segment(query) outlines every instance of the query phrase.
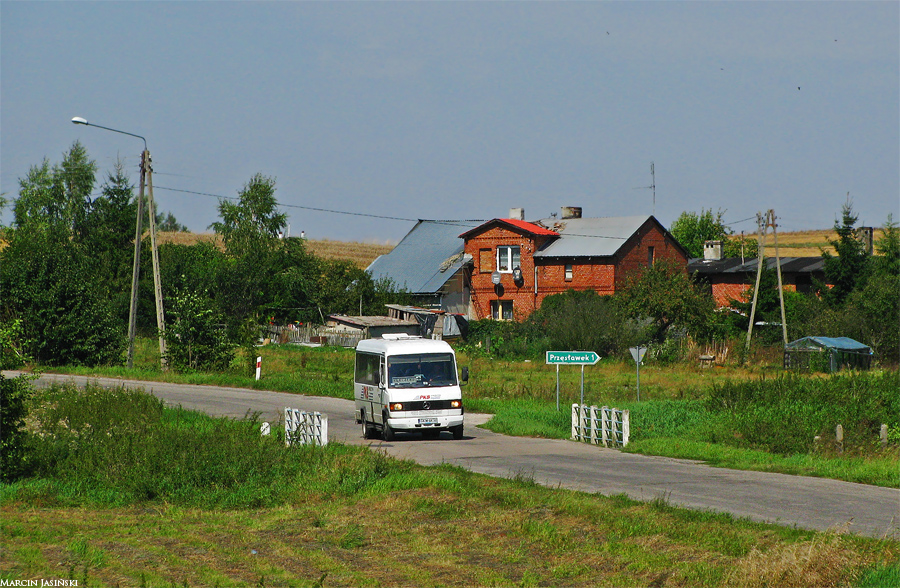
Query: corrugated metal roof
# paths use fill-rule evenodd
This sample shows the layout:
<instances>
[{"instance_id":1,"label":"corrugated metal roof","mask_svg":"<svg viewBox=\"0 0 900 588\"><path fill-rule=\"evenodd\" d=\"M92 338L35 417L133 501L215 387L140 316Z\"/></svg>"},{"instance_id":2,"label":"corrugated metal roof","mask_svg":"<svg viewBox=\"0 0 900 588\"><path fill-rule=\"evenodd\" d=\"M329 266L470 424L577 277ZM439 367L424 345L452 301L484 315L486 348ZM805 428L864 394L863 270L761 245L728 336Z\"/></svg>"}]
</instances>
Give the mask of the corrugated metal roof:
<instances>
[{"instance_id":1,"label":"corrugated metal roof","mask_svg":"<svg viewBox=\"0 0 900 588\"><path fill-rule=\"evenodd\" d=\"M689 260L688 269L690 273L697 272L702 275L711 274L720 274L751 273L756 272L758 263L757 258L747 258L742 263L741 258L727 258L711 261L698 258ZM782 272L802 273L824 272L824 257L780 257ZM776 259L772 257L765 257L766 269L772 270L776 269Z\"/></svg>"},{"instance_id":2,"label":"corrugated metal roof","mask_svg":"<svg viewBox=\"0 0 900 588\"><path fill-rule=\"evenodd\" d=\"M417 294L431 294L440 291L444 284L471 258L463 253L464 241L459 238L460 230L471 227L471 223L464 222L420 220L391 252L378 258L367 268L375 280L384 277L392 279L397 285Z\"/></svg>"},{"instance_id":3,"label":"corrugated metal roof","mask_svg":"<svg viewBox=\"0 0 900 588\"><path fill-rule=\"evenodd\" d=\"M533 256L537 257L580 257L613 256L652 216L613 217L559 219L551 218L535 222L559 234L561 238L548 243Z\"/></svg>"},{"instance_id":4,"label":"corrugated metal roof","mask_svg":"<svg viewBox=\"0 0 900 588\"><path fill-rule=\"evenodd\" d=\"M402 326L418 326L418 322L414 320L405 320L391 317L381 316L358 316L336 315L328 315L328 319L333 321L360 328L373 327Z\"/></svg>"},{"instance_id":5,"label":"corrugated metal roof","mask_svg":"<svg viewBox=\"0 0 900 588\"><path fill-rule=\"evenodd\" d=\"M812 347L827 348L849 351L871 351L870 347L851 338L845 337L832 337L810 336L793 341L785 347L791 349L803 349Z\"/></svg>"}]
</instances>

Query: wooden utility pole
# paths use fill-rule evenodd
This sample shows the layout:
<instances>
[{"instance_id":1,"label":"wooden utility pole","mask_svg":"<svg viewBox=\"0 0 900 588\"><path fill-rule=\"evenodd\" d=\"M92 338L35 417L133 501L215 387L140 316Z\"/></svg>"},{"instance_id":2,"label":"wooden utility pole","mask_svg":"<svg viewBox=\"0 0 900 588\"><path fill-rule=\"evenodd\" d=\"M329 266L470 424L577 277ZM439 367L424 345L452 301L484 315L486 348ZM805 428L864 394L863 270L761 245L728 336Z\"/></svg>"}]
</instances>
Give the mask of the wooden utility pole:
<instances>
[{"instance_id":1,"label":"wooden utility pole","mask_svg":"<svg viewBox=\"0 0 900 588\"><path fill-rule=\"evenodd\" d=\"M758 232L758 258L757 271L746 342L746 349L749 350L755 317L762 270L765 259L764 251L766 235L770 226L772 229L775 246L775 254L781 315L781 322L784 345L788 343L787 337L786 318L779 250L777 240L777 227L774 210L770 209L765 215L757 212Z\"/></svg>"},{"instance_id":2,"label":"wooden utility pole","mask_svg":"<svg viewBox=\"0 0 900 588\"><path fill-rule=\"evenodd\" d=\"M155 302L161 366L163 370L167 369L165 338L165 324L158 250L152 178L152 162L149 152L145 150L142 159L142 175L145 174L147 181L151 247Z\"/></svg>"},{"instance_id":3,"label":"wooden utility pole","mask_svg":"<svg viewBox=\"0 0 900 588\"><path fill-rule=\"evenodd\" d=\"M140 269L143 206L145 185L144 160L149 155L146 149L142 153L137 210L134 251L133 269L129 315L128 334L127 366L129 369L133 368L134 346L136 331L136 322Z\"/></svg>"}]
</instances>

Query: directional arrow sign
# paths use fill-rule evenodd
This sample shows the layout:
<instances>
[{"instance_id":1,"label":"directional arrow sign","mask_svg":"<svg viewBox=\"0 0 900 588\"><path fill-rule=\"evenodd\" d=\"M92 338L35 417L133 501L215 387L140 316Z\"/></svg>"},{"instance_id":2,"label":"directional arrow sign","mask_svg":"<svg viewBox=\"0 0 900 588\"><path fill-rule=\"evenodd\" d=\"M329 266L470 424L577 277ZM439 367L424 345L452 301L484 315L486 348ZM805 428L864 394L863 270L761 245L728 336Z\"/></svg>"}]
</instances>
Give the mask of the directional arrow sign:
<instances>
[{"instance_id":1,"label":"directional arrow sign","mask_svg":"<svg viewBox=\"0 0 900 588\"><path fill-rule=\"evenodd\" d=\"M546 363L560 365L594 365L600 360L600 356L592 351L546 351Z\"/></svg>"}]
</instances>

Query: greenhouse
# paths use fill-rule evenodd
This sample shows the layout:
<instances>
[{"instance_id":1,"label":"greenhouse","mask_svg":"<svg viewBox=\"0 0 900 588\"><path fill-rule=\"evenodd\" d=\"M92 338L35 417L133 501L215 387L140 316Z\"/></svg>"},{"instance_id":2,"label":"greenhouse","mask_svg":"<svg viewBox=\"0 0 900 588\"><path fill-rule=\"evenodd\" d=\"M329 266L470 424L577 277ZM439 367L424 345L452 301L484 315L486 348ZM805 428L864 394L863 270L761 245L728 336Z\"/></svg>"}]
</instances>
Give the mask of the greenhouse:
<instances>
[{"instance_id":1,"label":"greenhouse","mask_svg":"<svg viewBox=\"0 0 900 588\"><path fill-rule=\"evenodd\" d=\"M822 337L810 336L793 341L785 346L784 359L784 369L815 371L834 372L844 369L869 369L871 363L873 352L870 347L848 337Z\"/></svg>"}]
</instances>

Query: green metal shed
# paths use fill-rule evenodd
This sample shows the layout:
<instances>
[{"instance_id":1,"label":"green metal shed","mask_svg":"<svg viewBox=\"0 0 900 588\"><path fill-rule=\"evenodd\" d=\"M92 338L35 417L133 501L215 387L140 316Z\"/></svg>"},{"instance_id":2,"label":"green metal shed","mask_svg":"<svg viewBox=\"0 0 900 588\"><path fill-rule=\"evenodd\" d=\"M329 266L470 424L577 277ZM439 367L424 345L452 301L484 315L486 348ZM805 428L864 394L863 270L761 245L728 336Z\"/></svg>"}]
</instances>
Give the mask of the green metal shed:
<instances>
[{"instance_id":1,"label":"green metal shed","mask_svg":"<svg viewBox=\"0 0 900 588\"><path fill-rule=\"evenodd\" d=\"M785 369L834 372L847 368L854 369L869 369L873 353L870 347L847 337L827 337L809 336L793 341L785 346L784 357L784 365Z\"/></svg>"}]
</instances>

